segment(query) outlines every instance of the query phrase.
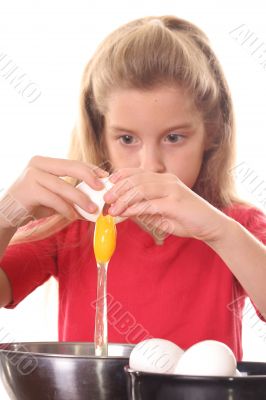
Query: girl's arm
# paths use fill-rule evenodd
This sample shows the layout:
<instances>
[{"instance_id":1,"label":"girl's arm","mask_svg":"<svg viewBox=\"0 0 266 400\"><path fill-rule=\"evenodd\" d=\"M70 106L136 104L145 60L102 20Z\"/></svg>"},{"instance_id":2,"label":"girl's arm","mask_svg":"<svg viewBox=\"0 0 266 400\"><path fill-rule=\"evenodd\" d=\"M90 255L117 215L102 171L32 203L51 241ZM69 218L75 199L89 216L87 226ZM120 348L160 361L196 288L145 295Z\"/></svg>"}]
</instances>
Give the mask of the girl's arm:
<instances>
[{"instance_id":1,"label":"girl's arm","mask_svg":"<svg viewBox=\"0 0 266 400\"><path fill-rule=\"evenodd\" d=\"M16 231L16 228L12 227L2 227L0 224L0 260L1 260L7 247L9 243Z\"/></svg>"},{"instance_id":2,"label":"girl's arm","mask_svg":"<svg viewBox=\"0 0 266 400\"><path fill-rule=\"evenodd\" d=\"M73 203L77 204L86 211L91 212L95 211L96 206L93 203L86 195L69 183L61 179L62 176L68 176L79 180L83 180L94 189L99 190L103 189L103 185L99 178L106 176L106 172L95 166L83 162L45 157L35 156L30 161L23 172L18 178L0 199L0 261L3 260L8 244L18 228L24 224L30 221L58 213L72 220L79 217L73 207ZM4 269L4 261L2 270L0 267L0 307L7 306L12 300L12 284L10 284ZM20 271L20 265L23 261L19 256L16 261L18 265L18 274Z\"/></svg>"},{"instance_id":3,"label":"girl's arm","mask_svg":"<svg viewBox=\"0 0 266 400\"><path fill-rule=\"evenodd\" d=\"M0 307L4 307L12 301L12 290L11 285L4 271L0 268ZM1 260L10 241L15 233L17 229L13 227L6 227L0 226L0 260ZM0 216L0 218L0 225L2 221Z\"/></svg>"},{"instance_id":4,"label":"girl's arm","mask_svg":"<svg viewBox=\"0 0 266 400\"><path fill-rule=\"evenodd\" d=\"M258 308L263 317L266 319L266 247L238 222L230 218L225 217L223 221L221 217L220 233L216 237L205 241L223 260L231 271L254 302Z\"/></svg>"},{"instance_id":5,"label":"girl's arm","mask_svg":"<svg viewBox=\"0 0 266 400\"><path fill-rule=\"evenodd\" d=\"M187 187L173 174L160 174L138 169L119 169L110 179L115 185L105 194L104 199L108 204L112 204L108 212L114 216L138 218L146 214L154 218L154 225L160 227L164 234L173 234L180 237L191 237L202 241L209 245L223 260L261 312L266 318L266 247L239 223L214 207Z\"/></svg>"},{"instance_id":6,"label":"girl's arm","mask_svg":"<svg viewBox=\"0 0 266 400\"><path fill-rule=\"evenodd\" d=\"M0 268L0 307L4 307L10 303L11 303L12 299L12 290L11 285L4 271Z\"/></svg>"}]
</instances>

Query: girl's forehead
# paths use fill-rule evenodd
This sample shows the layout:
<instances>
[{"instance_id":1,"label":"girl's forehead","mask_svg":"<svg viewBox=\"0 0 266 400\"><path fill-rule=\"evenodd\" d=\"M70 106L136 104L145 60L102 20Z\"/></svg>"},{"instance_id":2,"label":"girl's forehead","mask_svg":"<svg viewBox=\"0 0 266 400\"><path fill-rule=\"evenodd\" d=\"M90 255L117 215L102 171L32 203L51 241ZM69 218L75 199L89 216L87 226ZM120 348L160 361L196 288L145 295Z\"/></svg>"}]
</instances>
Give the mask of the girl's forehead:
<instances>
[{"instance_id":1,"label":"girl's forehead","mask_svg":"<svg viewBox=\"0 0 266 400\"><path fill-rule=\"evenodd\" d=\"M175 84L172 85L168 84L162 84L149 88L118 88L113 90L108 97L112 99L124 96L128 96L133 97L133 96L152 97L159 97L172 96L177 98L181 96L192 97L188 94L186 89L183 86Z\"/></svg>"},{"instance_id":2,"label":"girl's forehead","mask_svg":"<svg viewBox=\"0 0 266 400\"><path fill-rule=\"evenodd\" d=\"M191 116L192 112L196 116L198 113L194 105L194 100L190 94L185 89L180 86L169 86L163 85L148 89L131 88L127 89L119 89L112 92L107 101L107 111L106 115L107 119L114 119L123 117L129 114L139 114L140 116L145 113L152 116L156 119L157 116L162 114L166 116L179 115Z\"/></svg>"}]
</instances>

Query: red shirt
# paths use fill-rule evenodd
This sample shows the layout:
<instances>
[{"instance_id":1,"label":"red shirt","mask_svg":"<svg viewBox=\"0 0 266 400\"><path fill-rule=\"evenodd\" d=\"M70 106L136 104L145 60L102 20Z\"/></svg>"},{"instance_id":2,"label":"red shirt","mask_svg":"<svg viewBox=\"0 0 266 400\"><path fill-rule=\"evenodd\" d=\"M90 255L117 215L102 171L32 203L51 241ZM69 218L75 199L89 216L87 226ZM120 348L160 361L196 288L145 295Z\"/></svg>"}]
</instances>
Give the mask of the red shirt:
<instances>
[{"instance_id":1,"label":"red shirt","mask_svg":"<svg viewBox=\"0 0 266 400\"><path fill-rule=\"evenodd\" d=\"M241 317L246 295L242 287L219 256L203 242L195 239L169 236L161 247L155 244L152 237L131 220L127 220L117 225L117 247L108 267L109 342L124 343L136 343L148 337L157 337L171 340L184 349L201 340L212 339L224 342L233 350L238 360L242 358ZM59 281L59 341L93 341L97 276L97 271L92 242L94 224L86 221L76 221L59 232L44 240L22 244L12 245L7 249L0 266L6 273L12 285L14 302L7 308L13 308L27 295L53 275ZM225 213L237 220L266 244L266 217L258 209L237 206Z\"/></svg>"}]
</instances>

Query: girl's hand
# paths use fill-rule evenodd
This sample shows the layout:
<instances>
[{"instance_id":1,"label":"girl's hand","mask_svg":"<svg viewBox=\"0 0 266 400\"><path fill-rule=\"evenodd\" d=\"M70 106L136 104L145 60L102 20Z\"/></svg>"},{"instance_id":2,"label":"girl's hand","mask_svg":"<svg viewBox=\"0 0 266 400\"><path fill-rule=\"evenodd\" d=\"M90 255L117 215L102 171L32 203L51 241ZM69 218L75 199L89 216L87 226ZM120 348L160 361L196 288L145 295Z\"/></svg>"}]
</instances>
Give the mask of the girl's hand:
<instances>
[{"instance_id":1,"label":"girl's hand","mask_svg":"<svg viewBox=\"0 0 266 400\"><path fill-rule=\"evenodd\" d=\"M225 215L191 190L174 175L169 173L157 173L146 171L142 169L125 168L119 170L111 176L110 181L114 183L114 187L106 193L104 197L105 202L112 205L109 209L109 214L115 216L132 217L156 238L163 238L168 235L171 234L181 237L190 237L205 241L210 241L215 240L221 229L222 223L228 219Z\"/></svg>"},{"instance_id":2,"label":"girl's hand","mask_svg":"<svg viewBox=\"0 0 266 400\"><path fill-rule=\"evenodd\" d=\"M75 203L88 212L95 212L97 207L86 195L72 185L61 178L66 176L76 178L84 181L93 188L97 190L103 189L103 185L99 178L108 176L107 172L93 165L89 165L82 162L77 161L53 158L39 156L35 156L30 161L21 175L6 192L0 201L0 227L20 226L24 225L31 219L36 219L49 216L58 213L69 219L74 219L81 218L74 209L73 203Z\"/></svg>"}]
</instances>

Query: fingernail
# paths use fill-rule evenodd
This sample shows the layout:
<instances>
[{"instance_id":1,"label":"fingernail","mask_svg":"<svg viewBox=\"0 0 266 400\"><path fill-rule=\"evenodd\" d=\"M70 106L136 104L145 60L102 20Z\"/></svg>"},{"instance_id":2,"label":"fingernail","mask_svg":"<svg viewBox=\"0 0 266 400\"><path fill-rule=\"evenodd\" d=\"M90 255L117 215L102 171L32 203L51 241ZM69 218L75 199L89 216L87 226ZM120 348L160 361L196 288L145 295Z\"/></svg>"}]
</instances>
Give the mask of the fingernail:
<instances>
[{"instance_id":1,"label":"fingernail","mask_svg":"<svg viewBox=\"0 0 266 400\"><path fill-rule=\"evenodd\" d=\"M99 188L103 189L104 187L104 185L102 181L100 181L97 177L95 180L95 183L97 187L97 188L101 189Z\"/></svg>"},{"instance_id":2,"label":"fingernail","mask_svg":"<svg viewBox=\"0 0 266 400\"><path fill-rule=\"evenodd\" d=\"M106 171L100 168L96 168L93 170L95 174L99 177L105 177L109 176L109 172Z\"/></svg>"},{"instance_id":3,"label":"fingernail","mask_svg":"<svg viewBox=\"0 0 266 400\"><path fill-rule=\"evenodd\" d=\"M104 170L99 170L100 174L102 177L106 177L109 176L109 172L108 172Z\"/></svg>"},{"instance_id":4,"label":"fingernail","mask_svg":"<svg viewBox=\"0 0 266 400\"><path fill-rule=\"evenodd\" d=\"M108 202L113 202L117 200L117 195L113 192L107 192L104 197Z\"/></svg>"},{"instance_id":5,"label":"fingernail","mask_svg":"<svg viewBox=\"0 0 266 400\"><path fill-rule=\"evenodd\" d=\"M118 181L119 179L119 174L117 173L115 173L111 175L109 179L112 183L114 183Z\"/></svg>"},{"instance_id":6,"label":"fingernail","mask_svg":"<svg viewBox=\"0 0 266 400\"><path fill-rule=\"evenodd\" d=\"M112 206L108 209L108 213L114 215L117 213L117 207L116 206Z\"/></svg>"},{"instance_id":7,"label":"fingernail","mask_svg":"<svg viewBox=\"0 0 266 400\"><path fill-rule=\"evenodd\" d=\"M98 209L99 208L95 205L90 203L88 206L88 211L92 213L95 213Z\"/></svg>"}]
</instances>

